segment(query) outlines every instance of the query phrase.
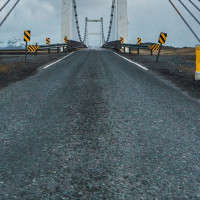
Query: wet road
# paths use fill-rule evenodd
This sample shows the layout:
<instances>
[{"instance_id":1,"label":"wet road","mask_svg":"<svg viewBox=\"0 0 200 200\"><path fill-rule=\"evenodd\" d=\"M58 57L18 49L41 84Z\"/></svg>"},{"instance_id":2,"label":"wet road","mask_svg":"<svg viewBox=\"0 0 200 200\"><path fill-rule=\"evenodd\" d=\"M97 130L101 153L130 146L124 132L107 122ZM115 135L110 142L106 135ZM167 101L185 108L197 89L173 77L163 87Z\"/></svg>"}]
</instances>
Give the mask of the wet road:
<instances>
[{"instance_id":1,"label":"wet road","mask_svg":"<svg viewBox=\"0 0 200 200\"><path fill-rule=\"evenodd\" d=\"M150 72L143 69L127 61L110 51L92 51L78 51L54 65L40 69L36 75L11 85L0 91L0 200L7 200L72 200L169 200L200 200L200 104L185 95L180 91Z\"/></svg>"}]
</instances>

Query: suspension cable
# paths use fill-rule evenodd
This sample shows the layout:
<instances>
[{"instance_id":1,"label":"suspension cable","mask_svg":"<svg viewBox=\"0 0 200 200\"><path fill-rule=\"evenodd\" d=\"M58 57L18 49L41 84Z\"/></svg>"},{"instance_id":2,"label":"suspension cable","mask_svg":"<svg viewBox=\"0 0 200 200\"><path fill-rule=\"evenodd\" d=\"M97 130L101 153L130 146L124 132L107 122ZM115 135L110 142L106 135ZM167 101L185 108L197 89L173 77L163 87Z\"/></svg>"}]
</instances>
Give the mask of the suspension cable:
<instances>
[{"instance_id":1,"label":"suspension cable","mask_svg":"<svg viewBox=\"0 0 200 200\"><path fill-rule=\"evenodd\" d=\"M76 0L73 0L73 4L75 16L77 30L79 39L82 44L82 39L81 38L79 24L77 11Z\"/></svg>"},{"instance_id":2,"label":"suspension cable","mask_svg":"<svg viewBox=\"0 0 200 200\"><path fill-rule=\"evenodd\" d=\"M169 1L179 15L188 27L193 34L196 38L198 41L199 43L200 41L200 39L199 38L191 27L185 19L180 12L176 7L171 0L169 0Z\"/></svg>"},{"instance_id":3,"label":"suspension cable","mask_svg":"<svg viewBox=\"0 0 200 200\"><path fill-rule=\"evenodd\" d=\"M3 10L10 1L11 0L8 0L2 7L0 10L0 12Z\"/></svg>"},{"instance_id":4,"label":"suspension cable","mask_svg":"<svg viewBox=\"0 0 200 200\"><path fill-rule=\"evenodd\" d=\"M102 34L102 38L104 44L105 42L105 38L104 31L104 27L103 18L101 18L101 22Z\"/></svg>"},{"instance_id":5,"label":"suspension cable","mask_svg":"<svg viewBox=\"0 0 200 200\"><path fill-rule=\"evenodd\" d=\"M190 0L189 1L200 13L200 9ZM198 0L198 1L199 1L200 0Z\"/></svg>"},{"instance_id":6,"label":"suspension cable","mask_svg":"<svg viewBox=\"0 0 200 200\"><path fill-rule=\"evenodd\" d=\"M17 5L18 4L20 0L17 0L17 1L8 13L2 21L1 20L0 27L1 27L11 13Z\"/></svg>"},{"instance_id":7,"label":"suspension cable","mask_svg":"<svg viewBox=\"0 0 200 200\"><path fill-rule=\"evenodd\" d=\"M182 5L190 14L196 21L200 26L200 22L193 14L186 6L181 0L178 0Z\"/></svg>"},{"instance_id":8,"label":"suspension cable","mask_svg":"<svg viewBox=\"0 0 200 200\"><path fill-rule=\"evenodd\" d=\"M115 4L116 0L112 0L112 6L111 11L110 22L108 34L106 43L107 42L109 42L112 28L113 21L115 8Z\"/></svg>"},{"instance_id":9,"label":"suspension cable","mask_svg":"<svg viewBox=\"0 0 200 200\"><path fill-rule=\"evenodd\" d=\"M85 30L83 43L86 44L87 30L88 26L87 28L88 24L88 18L86 16L85 21Z\"/></svg>"}]
</instances>

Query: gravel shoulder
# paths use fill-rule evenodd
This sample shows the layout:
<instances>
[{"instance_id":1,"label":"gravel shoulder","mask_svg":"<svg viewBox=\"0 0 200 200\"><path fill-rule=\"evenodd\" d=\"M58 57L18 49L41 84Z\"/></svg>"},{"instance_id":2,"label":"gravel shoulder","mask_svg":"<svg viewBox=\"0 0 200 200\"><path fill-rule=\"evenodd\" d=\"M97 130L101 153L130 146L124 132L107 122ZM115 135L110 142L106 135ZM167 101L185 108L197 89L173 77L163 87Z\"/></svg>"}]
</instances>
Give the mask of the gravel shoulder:
<instances>
[{"instance_id":1,"label":"gravel shoulder","mask_svg":"<svg viewBox=\"0 0 200 200\"><path fill-rule=\"evenodd\" d=\"M150 52L148 51L140 51L140 56L138 56L136 51L132 51L131 54L125 54L121 52L119 53L129 59L141 64L152 71L170 81L177 86L194 98L200 98L200 82L195 80L196 59L195 52L195 48L180 48L164 47L162 51L161 50L161 55L157 64L156 62L157 52L154 52L154 56L150 56Z\"/></svg>"},{"instance_id":2,"label":"gravel shoulder","mask_svg":"<svg viewBox=\"0 0 200 200\"><path fill-rule=\"evenodd\" d=\"M33 75L37 73L37 69L42 66L52 62L63 57L64 56L68 54L68 52L65 52L61 53L54 53L47 55L49 54L35 55L28 55L28 59L26 64L25 61L25 56L23 55L1 55L0 58L0 88L6 87L7 86L11 83L18 82L16 81L22 80L29 76Z\"/></svg>"}]
</instances>

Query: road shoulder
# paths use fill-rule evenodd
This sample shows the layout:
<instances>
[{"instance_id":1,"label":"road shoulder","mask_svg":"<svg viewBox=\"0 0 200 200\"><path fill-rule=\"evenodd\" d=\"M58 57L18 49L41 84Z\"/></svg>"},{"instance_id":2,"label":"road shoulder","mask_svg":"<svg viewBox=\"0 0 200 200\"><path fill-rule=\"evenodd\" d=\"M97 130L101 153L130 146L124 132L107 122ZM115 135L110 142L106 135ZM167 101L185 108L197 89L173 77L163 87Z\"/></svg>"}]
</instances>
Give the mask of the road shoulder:
<instances>
[{"instance_id":1,"label":"road shoulder","mask_svg":"<svg viewBox=\"0 0 200 200\"><path fill-rule=\"evenodd\" d=\"M143 66L163 78L169 81L192 97L197 98L195 99L200 99L200 83L199 81L195 81L195 55L161 55L160 59L158 63L155 62L156 58L156 55L152 56L148 55L142 55L138 56L133 52L130 54L125 54L121 52L116 52L120 55L126 58Z\"/></svg>"},{"instance_id":2,"label":"road shoulder","mask_svg":"<svg viewBox=\"0 0 200 200\"><path fill-rule=\"evenodd\" d=\"M36 74L38 70L40 67L49 65L56 61L61 59L66 56L69 55L69 52L65 52L57 54L58 53L56 53L44 55L29 55L28 57L28 61L26 64L24 60L24 56L20 55L16 56L10 56L3 55L5 56L0 56L0 89L6 87L11 83L14 83L18 81L23 80L28 77Z\"/></svg>"}]
</instances>

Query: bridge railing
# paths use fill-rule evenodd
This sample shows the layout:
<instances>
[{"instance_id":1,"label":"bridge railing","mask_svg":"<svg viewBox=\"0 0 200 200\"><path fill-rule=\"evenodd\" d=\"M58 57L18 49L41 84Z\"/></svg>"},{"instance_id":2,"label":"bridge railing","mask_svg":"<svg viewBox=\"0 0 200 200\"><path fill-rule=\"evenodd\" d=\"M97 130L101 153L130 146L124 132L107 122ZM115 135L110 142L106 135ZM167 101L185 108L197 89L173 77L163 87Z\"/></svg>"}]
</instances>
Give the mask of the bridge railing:
<instances>
[{"instance_id":1,"label":"bridge railing","mask_svg":"<svg viewBox=\"0 0 200 200\"><path fill-rule=\"evenodd\" d=\"M39 45L39 51L41 50L50 49L48 48L52 49L65 48L65 50L70 50L80 48L86 48L88 47L84 44L80 42L72 40L68 40L68 43L60 43L56 44L44 45Z\"/></svg>"},{"instance_id":2,"label":"bridge railing","mask_svg":"<svg viewBox=\"0 0 200 200\"><path fill-rule=\"evenodd\" d=\"M71 40L68 40L68 43L61 43L46 45L37 45L39 48L38 50L32 51L32 53L43 52L48 51L50 54L51 50L56 50L58 52L63 51L67 51L74 50L80 48L86 48L88 47L84 44L83 43ZM14 54L12 55L18 54L22 54L22 55L26 53L26 49L0 49L0 55L5 54ZM35 45L33 45L33 46L37 46ZM29 53L31 53L30 51Z\"/></svg>"},{"instance_id":3,"label":"bridge railing","mask_svg":"<svg viewBox=\"0 0 200 200\"><path fill-rule=\"evenodd\" d=\"M118 41L113 41L106 43L102 46L102 48L106 48L118 50L123 49L125 53L127 48L128 50L128 52L131 53L131 50L134 49L138 50L138 56L139 54L139 50L142 49L149 50L151 53L152 56L153 52L153 51L158 50L159 50L160 46L160 44L152 43L148 42L150 43L133 44L124 43L120 43L120 40L116 40Z\"/></svg>"},{"instance_id":4,"label":"bridge railing","mask_svg":"<svg viewBox=\"0 0 200 200\"><path fill-rule=\"evenodd\" d=\"M115 40L117 41L112 41L104 44L102 47L103 48L108 48L113 49L120 50L121 48L120 40Z\"/></svg>"}]
</instances>

